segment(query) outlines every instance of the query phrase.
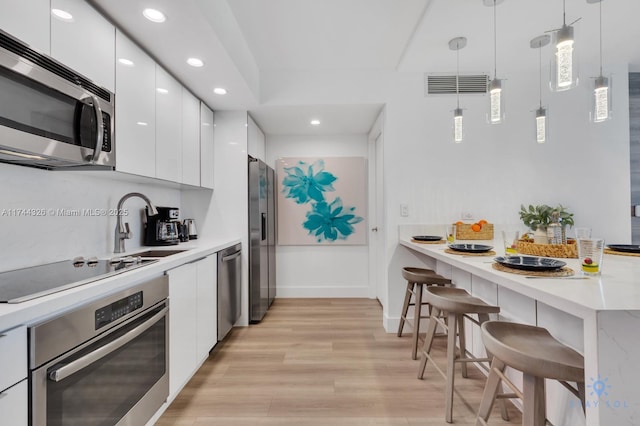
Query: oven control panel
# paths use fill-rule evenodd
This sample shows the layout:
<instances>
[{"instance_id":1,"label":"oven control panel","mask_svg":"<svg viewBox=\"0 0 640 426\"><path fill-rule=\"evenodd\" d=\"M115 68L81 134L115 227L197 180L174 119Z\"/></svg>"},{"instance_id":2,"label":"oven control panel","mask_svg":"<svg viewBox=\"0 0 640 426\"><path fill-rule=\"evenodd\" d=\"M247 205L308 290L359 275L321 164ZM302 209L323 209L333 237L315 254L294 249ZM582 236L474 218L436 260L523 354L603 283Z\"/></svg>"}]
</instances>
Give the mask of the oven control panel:
<instances>
[{"instance_id":1,"label":"oven control panel","mask_svg":"<svg viewBox=\"0 0 640 426\"><path fill-rule=\"evenodd\" d=\"M134 294L116 301L110 304L100 308L95 311L95 328L96 330L138 309L140 309L143 305L143 292L141 291Z\"/></svg>"}]
</instances>

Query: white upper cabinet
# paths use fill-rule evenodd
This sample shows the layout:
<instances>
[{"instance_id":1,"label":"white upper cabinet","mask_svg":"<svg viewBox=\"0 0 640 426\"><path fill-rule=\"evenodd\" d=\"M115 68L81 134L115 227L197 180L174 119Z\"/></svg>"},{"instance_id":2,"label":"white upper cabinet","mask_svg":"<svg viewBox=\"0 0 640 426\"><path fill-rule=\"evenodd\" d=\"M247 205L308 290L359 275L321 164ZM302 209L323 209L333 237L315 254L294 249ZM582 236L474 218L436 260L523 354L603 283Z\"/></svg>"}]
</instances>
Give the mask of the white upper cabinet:
<instances>
[{"instance_id":1,"label":"white upper cabinet","mask_svg":"<svg viewBox=\"0 0 640 426\"><path fill-rule=\"evenodd\" d=\"M182 117L182 86L160 66L156 64L156 177L175 182L182 182L182 137L181 125Z\"/></svg>"},{"instance_id":2,"label":"white upper cabinet","mask_svg":"<svg viewBox=\"0 0 640 426\"><path fill-rule=\"evenodd\" d=\"M266 150L265 135L250 115L248 118L248 155L266 162Z\"/></svg>"},{"instance_id":3,"label":"white upper cabinet","mask_svg":"<svg viewBox=\"0 0 640 426\"><path fill-rule=\"evenodd\" d=\"M51 0L51 56L101 86L113 92L115 88L115 27L87 3L83 0Z\"/></svg>"},{"instance_id":4,"label":"white upper cabinet","mask_svg":"<svg viewBox=\"0 0 640 426\"><path fill-rule=\"evenodd\" d=\"M156 177L155 114L155 96L156 92L155 75L155 63L150 57L119 31L116 31L116 119L115 124L116 138L116 170L149 177Z\"/></svg>"},{"instance_id":5,"label":"white upper cabinet","mask_svg":"<svg viewBox=\"0 0 640 426\"><path fill-rule=\"evenodd\" d=\"M182 88L182 183L196 186L200 186L200 101L185 88Z\"/></svg>"},{"instance_id":6,"label":"white upper cabinet","mask_svg":"<svg viewBox=\"0 0 640 426\"><path fill-rule=\"evenodd\" d=\"M214 171L213 167L214 163L214 130L213 132L214 116L213 111L207 107L204 103L201 103L201 113L200 150L201 177L200 184L201 187L213 189L214 187Z\"/></svg>"},{"instance_id":7,"label":"white upper cabinet","mask_svg":"<svg viewBox=\"0 0 640 426\"><path fill-rule=\"evenodd\" d=\"M33 48L45 54L50 54L50 0L0 0L0 29L19 39Z\"/></svg>"}]
</instances>

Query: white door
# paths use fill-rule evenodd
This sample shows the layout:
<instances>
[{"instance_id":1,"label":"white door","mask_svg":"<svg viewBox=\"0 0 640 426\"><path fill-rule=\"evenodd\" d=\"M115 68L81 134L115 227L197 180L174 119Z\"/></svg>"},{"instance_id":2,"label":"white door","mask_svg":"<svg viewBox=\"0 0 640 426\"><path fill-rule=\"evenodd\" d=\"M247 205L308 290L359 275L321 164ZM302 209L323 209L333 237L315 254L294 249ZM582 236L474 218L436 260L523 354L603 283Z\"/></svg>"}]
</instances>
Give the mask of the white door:
<instances>
[{"instance_id":1,"label":"white door","mask_svg":"<svg viewBox=\"0 0 640 426\"><path fill-rule=\"evenodd\" d=\"M384 277L384 246L383 213L382 144L383 140L382 123L382 113L369 134L369 144L368 148L369 166L368 174L369 186L368 190L369 196L369 273L370 297L378 299L383 307L386 302L386 281Z\"/></svg>"}]
</instances>

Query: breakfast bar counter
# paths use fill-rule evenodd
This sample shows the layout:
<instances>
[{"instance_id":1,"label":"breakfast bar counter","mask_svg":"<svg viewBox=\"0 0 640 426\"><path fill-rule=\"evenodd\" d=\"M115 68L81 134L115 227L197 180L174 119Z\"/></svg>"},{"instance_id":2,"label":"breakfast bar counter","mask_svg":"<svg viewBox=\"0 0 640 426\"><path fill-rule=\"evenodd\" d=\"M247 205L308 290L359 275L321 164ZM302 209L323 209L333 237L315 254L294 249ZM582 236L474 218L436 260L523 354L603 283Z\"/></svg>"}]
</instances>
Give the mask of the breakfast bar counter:
<instances>
[{"instance_id":1,"label":"breakfast bar counter","mask_svg":"<svg viewBox=\"0 0 640 426\"><path fill-rule=\"evenodd\" d=\"M399 245L410 250L424 265L451 279L455 285L464 288L474 295L501 307L500 319L526 323L547 328L557 338L582 353L585 359L586 423L579 401L557 383L547 381L547 416L552 423L558 425L640 425L640 392L636 386L640 381L640 369L635 364L640 357L640 340L637 336L640 328L640 257L605 254L601 276L580 279L580 265L578 259L560 259L577 273L571 277L530 278L526 276L493 269L494 257L503 255L502 241L492 241L496 255L486 256L447 253L445 244L425 244L413 242L410 236L399 237ZM476 327L472 335L472 352L480 354L484 351L479 331Z\"/></svg>"}]
</instances>

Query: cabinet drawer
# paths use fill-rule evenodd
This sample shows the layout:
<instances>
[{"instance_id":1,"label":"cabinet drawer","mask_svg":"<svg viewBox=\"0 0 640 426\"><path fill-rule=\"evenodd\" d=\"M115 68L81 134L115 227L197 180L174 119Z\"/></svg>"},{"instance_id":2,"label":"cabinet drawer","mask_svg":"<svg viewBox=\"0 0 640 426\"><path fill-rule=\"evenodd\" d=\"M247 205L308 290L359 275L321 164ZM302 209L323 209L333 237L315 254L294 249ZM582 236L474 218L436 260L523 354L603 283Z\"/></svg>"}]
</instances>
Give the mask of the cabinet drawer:
<instances>
[{"instance_id":1,"label":"cabinet drawer","mask_svg":"<svg viewBox=\"0 0 640 426\"><path fill-rule=\"evenodd\" d=\"M18 384L10 388L0 392L0 412L4 420L15 426L28 426L28 391L27 380L25 379Z\"/></svg>"},{"instance_id":2,"label":"cabinet drawer","mask_svg":"<svg viewBox=\"0 0 640 426\"><path fill-rule=\"evenodd\" d=\"M15 328L0 332L0 391L5 389L13 385L27 377L27 334L25 326Z\"/></svg>"}]
</instances>

